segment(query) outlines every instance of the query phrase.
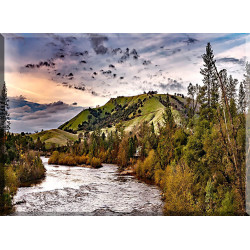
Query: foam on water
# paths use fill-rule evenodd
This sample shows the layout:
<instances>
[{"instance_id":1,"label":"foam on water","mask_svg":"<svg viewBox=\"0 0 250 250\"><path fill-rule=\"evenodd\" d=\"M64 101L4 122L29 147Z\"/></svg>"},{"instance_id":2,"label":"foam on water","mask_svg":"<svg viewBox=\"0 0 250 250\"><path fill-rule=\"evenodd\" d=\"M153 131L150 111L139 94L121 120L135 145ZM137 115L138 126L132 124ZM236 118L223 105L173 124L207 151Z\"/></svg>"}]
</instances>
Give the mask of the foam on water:
<instances>
[{"instance_id":1,"label":"foam on water","mask_svg":"<svg viewBox=\"0 0 250 250\"><path fill-rule=\"evenodd\" d=\"M149 185L139 181L133 176L123 176L119 175L116 165L108 164L103 164L103 168L99 169L95 169L78 167L58 166L48 165L48 158L42 157L43 164L47 170L46 177L42 182L33 186L19 188L14 200L15 206L15 211L13 215L162 215L162 203L159 190L156 186Z\"/></svg>"}]
</instances>

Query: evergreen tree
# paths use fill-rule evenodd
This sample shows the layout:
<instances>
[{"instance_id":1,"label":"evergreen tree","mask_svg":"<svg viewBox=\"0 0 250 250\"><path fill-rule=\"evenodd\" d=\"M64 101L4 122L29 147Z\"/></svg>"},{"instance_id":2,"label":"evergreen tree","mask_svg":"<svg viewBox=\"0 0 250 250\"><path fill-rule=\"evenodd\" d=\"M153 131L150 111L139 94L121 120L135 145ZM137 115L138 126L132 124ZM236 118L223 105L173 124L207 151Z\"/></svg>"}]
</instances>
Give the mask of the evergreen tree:
<instances>
[{"instance_id":1,"label":"evergreen tree","mask_svg":"<svg viewBox=\"0 0 250 250\"><path fill-rule=\"evenodd\" d=\"M203 76L203 82L204 86L200 89L200 94L199 92L200 97L201 105L200 113L209 119L211 118L211 112L212 112L211 108L216 108L218 101L219 96L218 95L218 81L217 81L214 67L214 63L215 63L213 51L211 46L209 42L206 47L206 53L202 55L202 56L204 63L203 67L200 71L200 72Z\"/></svg>"},{"instance_id":2,"label":"evergreen tree","mask_svg":"<svg viewBox=\"0 0 250 250\"><path fill-rule=\"evenodd\" d=\"M203 76L203 82L206 90L205 94L206 104L209 108L211 105L211 99L212 83L215 79L214 64L215 63L213 51L211 46L209 42L206 47L206 53L202 55L202 56L204 63L204 68L200 70L200 72Z\"/></svg>"},{"instance_id":3,"label":"evergreen tree","mask_svg":"<svg viewBox=\"0 0 250 250\"><path fill-rule=\"evenodd\" d=\"M235 117L237 113L236 96L236 87L238 83L238 81L237 79L233 79L232 75L230 75L227 80L226 83L226 94L228 99L229 105L230 110L232 117Z\"/></svg>"},{"instance_id":4,"label":"evergreen tree","mask_svg":"<svg viewBox=\"0 0 250 250\"><path fill-rule=\"evenodd\" d=\"M6 85L7 84L3 83L3 86L1 90L0 103L0 128L5 132L9 130L10 126L9 113L8 114L9 105L9 101L7 97L7 90Z\"/></svg>"},{"instance_id":5,"label":"evergreen tree","mask_svg":"<svg viewBox=\"0 0 250 250\"><path fill-rule=\"evenodd\" d=\"M245 89L243 84L241 81L239 88L238 103L238 112L240 113L244 113L246 108Z\"/></svg>"},{"instance_id":6,"label":"evergreen tree","mask_svg":"<svg viewBox=\"0 0 250 250\"><path fill-rule=\"evenodd\" d=\"M38 136L35 146L35 149L40 150L42 149L42 143L40 137Z\"/></svg>"},{"instance_id":7,"label":"evergreen tree","mask_svg":"<svg viewBox=\"0 0 250 250\"><path fill-rule=\"evenodd\" d=\"M2 89L0 89L0 213L3 212L6 206L6 200L4 192L5 186L5 168L6 154L5 149L6 135L6 131L8 131L10 126L8 108L10 107L8 106L7 89L5 83L4 84L3 82Z\"/></svg>"},{"instance_id":8,"label":"evergreen tree","mask_svg":"<svg viewBox=\"0 0 250 250\"><path fill-rule=\"evenodd\" d=\"M198 84L194 85L191 82L188 87L188 95L190 99L189 100L189 104L191 101L191 109L192 117L194 116L197 105L198 98L197 97L197 96L199 92L199 86Z\"/></svg>"},{"instance_id":9,"label":"evergreen tree","mask_svg":"<svg viewBox=\"0 0 250 250\"><path fill-rule=\"evenodd\" d=\"M167 96L166 105L165 113L164 111L163 118L164 123L163 125L160 129L159 141L157 149L157 153L159 158L159 162L161 167L161 169L165 169L170 163L174 153L174 138L173 138L175 131L175 123L174 118L172 114L169 98L168 94Z\"/></svg>"},{"instance_id":10,"label":"evergreen tree","mask_svg":"<svg viewBox=\"0 0 250 250\"><path fill-rule=\"evenodd\" d=\"M228 70L224 69L219 72L219 76L217 77L220 77L221 82L220 91L221 89L220 94L220 98L219 103L220 101L221 106L225 105L225 99L229 100L228 99L228 91L227 93L228 87L228 80L227 71Z\"/></svg>"},{"instance_id":11,"label":"evergreen tree","mask_svg":"<svg viewBox=\"0 0 250 250\"><path fill-rule=\"evenodd\" d=\"M130 137L128 141L129 147L128 152L128 156L129 160L131 157L132 159L136 151L136 146L135 145L134 138L132 137Z\"/></svg>"},{"instance_id":12,"label":"evergreen tree","mask_svg":"<svg viewBox=\"0 0 250 250\"><path fill-rule=\"evenodd\" d=\"M105 141L106 136L104 132L102 134L102 140Z\"/></svg>"},{"instance_id":13,"label":"evergreen tree","mask_svg":"<svg viewBox=\"0 0 250 250\"><path fill-rule=\"evenodd\" d=\"M237 79L233 79L232 75L230 75L227 82L227 94L229 101L233 99L235 99L236 95L236 87L238 83L238 80Z\"/></svg>"},{"instance_id":14,"label":"evergreen tree","mask_svg":"<svg viewBox=\"0 0 250 250\"><path fill-rule=\"evenodd\" d=\"M219 87L218 80L216 78L212 81L211 90L211 107L214 109L216 109L218 104L219 96Z\"/></svg>"},{"instance_id":15,"label":"evergreen tree","mask_svg":"<svg viewBox=\"0 0 250 250\"><path fill-rule=\"evenodd\" d=\"M244 74L244 78L245 77L243 84L244 82L245 94L246 108L247 110L245 111L248 111L248 107L250 107L250 65L248 61L246 64L246 74Z\"/></svg>"},{"instance_id":16,"label":"evergreen tree","mask_svg":"<svg viewBox=\"0 0 250 250\"><path fill-rule=\"evenodd\" d=\"M167 125L171 128L175 127L174 126L174 120L171 109L170 101L169 99L169 95L167 95L166 103L166 107L165 111L163 115L164 124L165 126Z\"/></svg>"},{"instance_id":17,"label":"evergreen tree","mask_svg":"<svg viewBox=\"0 0 250 250\"><path fill-rule=\"evenodd\" d=\"M157 137L155 131L153 121L151 124L151 131L149 141L152 149L156 149L157 147Z\"/></svg>"}]
</instances>

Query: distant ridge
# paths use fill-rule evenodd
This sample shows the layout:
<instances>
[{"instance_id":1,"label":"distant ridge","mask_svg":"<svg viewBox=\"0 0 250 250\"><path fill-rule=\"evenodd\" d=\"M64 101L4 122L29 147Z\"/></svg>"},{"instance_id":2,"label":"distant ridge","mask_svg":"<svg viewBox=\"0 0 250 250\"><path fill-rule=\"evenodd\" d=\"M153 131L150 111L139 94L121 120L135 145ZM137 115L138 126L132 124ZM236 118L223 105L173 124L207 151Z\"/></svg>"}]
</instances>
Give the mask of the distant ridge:
<instances>
[{"instance_id":1,"label":"distant ridge","mask_svg":"<svg viewBox=\"0 0 250 250\"><path fill-rule=\"evenodd\" d=\"M125 127L125 131L131 131L135 127L145 121L156 125L162 122L162 114L165 109L167 94L158 94L154 92L148 92L148 93L129 97L119 96L116 98L112 98L104 105L99 107L86 109L81 112L70 120L61 125L59 129L73 133L80 131L92 131L96 129L110 129L115 128L115 125L119 123ZM174 115L176 122L179 123L181 118L186 116L186 109L187 99L182 95L169 95L170 102L172 107L172 111Z\"/></svg>"},{"instance_id":2,"label":"distant ridge","mask_svg":"<svg viewBox=\"0 0 250 250\"><path fill-rule=\"evenodd\" d=\"M29 135L35 140L33 141L37 141L38 137L40 138L41 142L45 142L45 147L48 149L55 147L68 145L66 144L69 142L73 142L77 140L78 138L76 134L73 134L62 130L56 129L50 129L52 130L48 130L40 132L33 134Z\"/></svg>"}]
</instances>

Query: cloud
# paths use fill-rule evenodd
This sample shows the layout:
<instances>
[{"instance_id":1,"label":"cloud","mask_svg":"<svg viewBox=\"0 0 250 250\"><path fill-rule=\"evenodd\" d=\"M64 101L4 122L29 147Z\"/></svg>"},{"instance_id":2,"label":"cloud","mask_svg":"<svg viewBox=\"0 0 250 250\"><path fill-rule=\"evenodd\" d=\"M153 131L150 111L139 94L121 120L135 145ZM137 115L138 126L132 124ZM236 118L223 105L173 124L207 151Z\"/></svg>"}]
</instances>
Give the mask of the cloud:
<instances>
[{"instance_id":1,"label":"cloud","mask_svg":"<svg viewBox=\"0 0 250 250\"><path fill-rule=\"evenodd\" d=\"M83 56L87 56L89 54L87 50L83 51L85 52L77 52L75 51L71 52L71 56L77 56L75 57Z\"/></svg>"},{"instance_id":2,"label":"cloud","mask_svg":"<svg viewBox=\"0 0 250 250\"><path fill-rule=\"evenodd\" d=\"M168 77L168 82L166 83L162 83L162 82L158 84L154 84L154 87L158 88L162 91L166 92L167 91L172 93L175 92L184 92L182 91L186 88L185 87L183 82L179 82L176 80L169 78Z\"/></svg>"},{"instance_id":3,"label":"cloud","mask_svg":"<svg viewBox=\"0 0 250 250\"><path fill-rule=\"evenodd\" d=\"M115 48L117 49L113 49L112 52L113 55L121 54L122 53L122 49L120 48Z\"/></svg>"},{"instance_id":4,"label":"cloud","mask_svg":"<svg viewBox=\"0 0 250 250\"><path fill-rule=\"evenodd\" d=\"M53 115L57 113L63 112L67 112L72 108L70 105L66 104L61 101L57 101L59 102L56 102L44 105L46 107L42 110L40 110L32 113L25 116L24 116L22 120L31 120L45 118L51 117L51 114L53 114Z\"/></svg>"},{"instance_id":5,"label":"cloud","mask_svg":"<svg viewBox=\"0 0 250 250\"><path fill-rule=\"evenodd\" d=\"M149 60L144 60L143 63L143 65L147 65L151 64L151 61Z\"/></svg>"},{"instance_id":6,"label":"cloud","mask_svg":"<svg viewBox=\"0 0 250 250\"><path fill-rule=\"evenodd\" d=\"M239 59L232 57L223 57L225 58L220 58L216 60L217 62L224 63L231 63L236 64L245 65L246 61L245 63L245 59Z\"/></svg>"},{"instance_id":7,"label":"cloud","mask_svg":"<svg viewBox=\"0 0 250 250\"><path fill-rule=\"evenodd\" d=\"M129 48L126 48L122 56L119 58L118 63L123 63L130 59L132 59L136 60L140 57L138 53L135 49L132 49L131 52ZM122 53L122 51L119 47L118 51L121 53Z\"/></svg>"},{"instance_id":8,"label":"cloud","mask_svg":"<svg viewBox=\"0 0 250 250\"><path fill-rule=\"evenodd\" d=\"M16 132L30 132L39 131L42 129L49 129L57 127L66 121L70 119L80 112L84 107L75 106L78 104L75 102L71 105L65 104L64 102L60 101L55 102L47 104L41 104L25 101L24 99L16 97L18 98L10 98L10 107L9 111L11 120L11 131Z\"/></svg>"},{"instance_id":9,"label":"cloud","mask_svg":"<svg viewBox=\"0 0 250 250\"><path fill-rule=\"evenodd\" d=\"M48 33L50 34L46 34L51 37L55 40L60 42L62 44L60 45L66 46L70 45L72 43L76 40L78 39L74 36L68 36L64 37L60 35L56 34Z\"/></svg>"},{"instance_id":10,"label":"cloud","mask_svg":"<svg viewBox=\"0 0 250 250\"><path fill-rule=\"evenodd\" d=\"M106 48L103 44L103 42L108 41L108 37L102 35L96 34L91 34L89 35L90 39L90 40L92 47L94 50L96 54L106 54L108 50L108 48Z\"/></svg>"},{"instance_id":11,"label":"cloud","mask_svg":"<svg viewBox=\"0 0 250 250\"><path fill-rule=\"evenodd\" d=\"M94 96L98 96L98 93L94 92L96 91L91 91L91 94Z\"/></svg>"},{"instance_id":12,"label":"cloud","mask_svg":"<svg viewBox=\"0 0 250 250\"><path fill-rule=\"evenodd\" d=\"M187 38L189 39L182 41L188 45L198 42L198 40L194 38L189 37Z\"/></svg>"},{"instance_id":13,"label":"cloud","mask_svg":"<svg viewBox=\"0 0 250 250\"><path fill-rule=\"evenodd\" d=\"M55 64L52 60L47 60L49 61L42 61L37 64L26 64L25 67L28 68L32 69L37 68L43 67L43 66L47 67L51 67L54 68Z\"/></svg>"},{"instance_id":14,"label":"cloud","mask_svg":"<svg viewBox=\"0 0 250 250\"><path fill-rule=\"evenodd\" d=\"M27 105L24 106L16 108L14 108L11 110L10 111L10 112L14 112L18 113L27 112L31 111L31 107L30 107Z\"/></svg>"}]
</instances>

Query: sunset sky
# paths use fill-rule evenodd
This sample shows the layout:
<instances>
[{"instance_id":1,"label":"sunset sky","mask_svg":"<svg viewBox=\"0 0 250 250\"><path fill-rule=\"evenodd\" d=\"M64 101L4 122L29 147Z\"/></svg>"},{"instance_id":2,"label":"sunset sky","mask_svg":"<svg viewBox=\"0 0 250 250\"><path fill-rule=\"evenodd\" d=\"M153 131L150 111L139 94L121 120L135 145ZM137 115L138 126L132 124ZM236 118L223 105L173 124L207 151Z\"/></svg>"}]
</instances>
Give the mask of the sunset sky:
<instances>
[{"instance_id":1,"label":"sunset sky","mask_svg":"<svg viewBox=\"0 0 250 250\"><path fill-rule=\"evenodd\" d=\"M5 34L5 79L8 90L8 95L10 100L11 132L33 132L38 130L56 128L60 125L74 116L84 108L105 104L111 97L135 95L154 89L160 93L186 93L187 86L190 82L202 84L202 78L199 71L203 64L201 56L205 51L206 43L210 42L213 48L218 69L226 68L229 74L240 80L243 78L245 61L247 61L246 54L249 44L249 34L194 34Z\"/></svg>"}]
</instances>

